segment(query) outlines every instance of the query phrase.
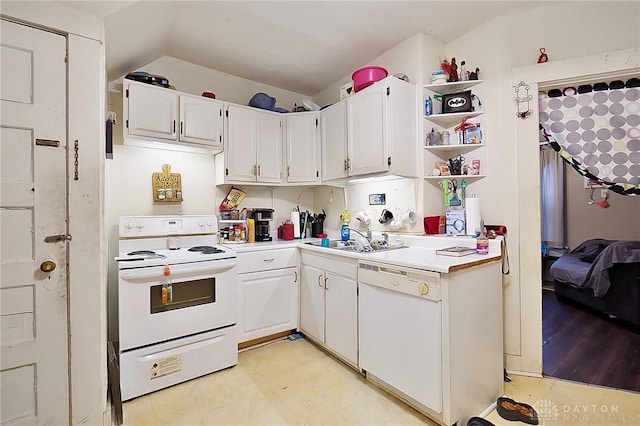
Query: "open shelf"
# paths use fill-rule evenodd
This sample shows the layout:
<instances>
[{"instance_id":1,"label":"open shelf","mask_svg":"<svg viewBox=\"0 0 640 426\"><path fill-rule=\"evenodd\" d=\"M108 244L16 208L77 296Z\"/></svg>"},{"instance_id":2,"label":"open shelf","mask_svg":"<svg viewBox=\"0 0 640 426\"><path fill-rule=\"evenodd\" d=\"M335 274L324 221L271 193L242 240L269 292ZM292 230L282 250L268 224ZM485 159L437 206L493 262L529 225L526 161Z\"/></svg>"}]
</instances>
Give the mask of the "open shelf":
<instances>
[{"instance_id":1,"label":"open shelf","mask_svg":"<svg viewBox=\"0 0 640 426\"><path fill-rule=\"evenodd\" d=\"M443 94L454 93L454 92L464 90L484 82L483 80L467 80L465 81L451 82L447 83L435 84L429 84L423 85L423 88L430 90L434 92Z\"/></svg>"},{"instance_id":2,"label":"open shelf","mask_svg":"<svg viewBox=\"0 0 640 426\"><path fill-rule=\"evenodd\" d=\"M482 143L478 144L464 144L444 145L424 146L425 150L434 152L443 153L449 152L462 153L469 152L475 149L484 147L486 145Z\"/></svg>"},{"instance_id":3,"label":"open shelf","mask_svg":"<svg viewBox=\"0 0 640 426\"><path fill-rule=\"evenodd\" d=\"M484 111L477 111L473 112L463 112L457 113L439 114L435 114L423 117L443 128L449 128L457 124L461 123L463 119L476 117L484 114Z\"/></svg>"},{"instance_id":4,"label":"open shelf","mask_svg":"<svg viewBox=\"0 0 640 426\"><path fill-rule=\"evenodd\" d=\"M458 179L459 182L462 179L466 179L467 181L480 179L486 177L486 175L482 174L480 175L457 175L439 176L441 175L435 176L429 175L424 177L425 180L432 180L453 179Z\"/></svg>"}]
</instances>

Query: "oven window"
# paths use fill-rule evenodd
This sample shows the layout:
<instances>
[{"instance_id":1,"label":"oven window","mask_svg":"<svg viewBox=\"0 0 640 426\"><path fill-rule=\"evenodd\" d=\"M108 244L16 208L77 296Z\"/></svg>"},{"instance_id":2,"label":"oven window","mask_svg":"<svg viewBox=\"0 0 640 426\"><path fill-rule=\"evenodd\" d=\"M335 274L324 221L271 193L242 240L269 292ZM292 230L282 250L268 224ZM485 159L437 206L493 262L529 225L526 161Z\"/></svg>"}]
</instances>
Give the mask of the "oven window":
<instances>
[{"instance_id":1,"label":"oven window","mask_svg":"<svg viewBox=\"0 0 640 426\"><path fill-rule=\"evenodd\" d=\"M215 302L215 278L204 279L175 283L167 286L159 285L150 287L150 309L152 314L190 307L198 305L211 303Z\"/></svg>"}]
</instances>

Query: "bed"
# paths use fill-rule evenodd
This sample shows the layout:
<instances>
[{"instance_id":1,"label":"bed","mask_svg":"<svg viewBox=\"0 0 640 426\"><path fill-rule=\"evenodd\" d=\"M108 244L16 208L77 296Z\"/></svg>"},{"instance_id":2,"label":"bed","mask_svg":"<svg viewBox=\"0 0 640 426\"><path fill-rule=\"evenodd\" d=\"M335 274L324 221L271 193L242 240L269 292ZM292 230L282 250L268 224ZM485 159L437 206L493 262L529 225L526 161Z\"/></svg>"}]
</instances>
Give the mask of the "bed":
<instances>
[{"instance_id":1,"label":"bed","mask_svg":"<svg viewBox=\"0 0 640 426\"><path fill-rule=\"evenodd\" d=\"M633 325L636 331L640 331L640 241L607 240L603 239L591 239L583 242L570 252L562 256L551 266L550 271L554 281L554 288L557 299L562 302L571 302L580 304L625 321Z\"/></svg>"}]
</instances>

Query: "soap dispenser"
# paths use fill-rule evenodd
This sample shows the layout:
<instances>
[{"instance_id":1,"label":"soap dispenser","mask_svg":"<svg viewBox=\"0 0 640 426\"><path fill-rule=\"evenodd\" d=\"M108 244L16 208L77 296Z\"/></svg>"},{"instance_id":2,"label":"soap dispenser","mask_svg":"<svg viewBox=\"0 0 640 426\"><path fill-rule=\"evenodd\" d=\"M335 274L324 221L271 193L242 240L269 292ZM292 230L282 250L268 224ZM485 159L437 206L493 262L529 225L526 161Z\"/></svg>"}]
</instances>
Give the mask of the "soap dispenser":
<instances>
[{"instance_id":1,"label":"soap dispenser","mask_svg":"<svg viewBox=\"0 0 640 426\"><path fill-rule=\"evenodd\" d=\"M341 232L341 240L347 242L350 238L350 234L349 223L351 219L351 214L349 210L345 210L341 215L340 217L342 221Z\"/></svg>"}]
</instances>

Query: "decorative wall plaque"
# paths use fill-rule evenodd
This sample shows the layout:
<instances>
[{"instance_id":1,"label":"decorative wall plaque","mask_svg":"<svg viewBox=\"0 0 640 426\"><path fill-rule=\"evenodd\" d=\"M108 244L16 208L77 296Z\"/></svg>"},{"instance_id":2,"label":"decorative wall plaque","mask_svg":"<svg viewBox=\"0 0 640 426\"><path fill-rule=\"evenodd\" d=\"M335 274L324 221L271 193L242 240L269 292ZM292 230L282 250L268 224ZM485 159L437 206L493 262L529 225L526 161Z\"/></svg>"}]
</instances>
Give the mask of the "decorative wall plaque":
<instances>
[{"instance_id":1,"label":"decorative wall plaque","mask_svg":"<svg viewBox=\"0 0 640 426\"><path fill-rule=\"evenodd\" d=\"M154 202L183 202L182 194L181 175L178 173L170 173L172 167L168 164L162 164L162 172L157 172L152 174L152 180L153 196Z\"/></svg>"}]
</instances>

